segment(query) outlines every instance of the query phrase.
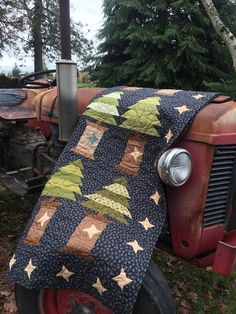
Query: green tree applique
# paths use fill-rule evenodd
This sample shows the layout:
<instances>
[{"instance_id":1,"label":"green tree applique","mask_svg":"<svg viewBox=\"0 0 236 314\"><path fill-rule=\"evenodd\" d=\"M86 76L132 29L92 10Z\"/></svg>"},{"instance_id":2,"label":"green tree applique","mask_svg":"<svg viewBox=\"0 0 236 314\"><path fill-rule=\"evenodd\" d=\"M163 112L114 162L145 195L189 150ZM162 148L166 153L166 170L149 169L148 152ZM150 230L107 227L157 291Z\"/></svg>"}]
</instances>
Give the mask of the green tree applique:
<instances>
[{"instance_id":1,"label":"green tree applique","mask_svg":"<svg viewBox=\"0 0 236 314\"><path fill-rule=\"evenodd\" d=\"M83 173L82 175L83 166L81 160L76 160L71 162L67 165L61 168L55 173L53 174L51 178L47 183L42 193L44 195L54 197L60 197L76 201L74 193L82 195L80 187L82 185Z\"/></svg>"},{"instance_id":2,"label":"green tree applique","mask_svg":"<svg viewBox=\"0 0 236 314\"><path fill-rule=\"evenodd\" d=\"M121 116L126 119L120 126L121 127L133 130L142 133L155 136L159 137L159 135L156 129L157 126L162 126L158 118L159 113L157 108L160 104L160 97L149 97L139 101L133 105L128 108L128 111Z\"/></svg>"},{"instance_id":3,"label":"green tree applique","mask_svg":"<svg viewBox=\"0 0 236 314\"><path fill-rule=\"evenodd\" d=\"M132 219L131 213L128 210L130 206L128 200L130 197L127 188L128 184L125 178L121 178L114 180L112 184L106 186L101 190L93 194L85 195L88 200L81 202L82 205L88 208L110 217L117 220L122 223L127 224L129 219L127 218Z\"/></svg>"},{"instance_id":4,"label":"green tree applique","mask_svg":"<svg viewBox=\"0 0 236 314\"><path fill-rule=\"evenodd\" d=\"M108 94L99 98L98 98L94 101L88 106L88 110L85 111L84 115L89 116L99 121L107 123L113 125L117 125L117 124L114 117L117 116L118 118L119 114L117 107L119 106L119 100L121 99L121 95L123 95L123 92L115 92Z\"/></svg>"}]
</instances>

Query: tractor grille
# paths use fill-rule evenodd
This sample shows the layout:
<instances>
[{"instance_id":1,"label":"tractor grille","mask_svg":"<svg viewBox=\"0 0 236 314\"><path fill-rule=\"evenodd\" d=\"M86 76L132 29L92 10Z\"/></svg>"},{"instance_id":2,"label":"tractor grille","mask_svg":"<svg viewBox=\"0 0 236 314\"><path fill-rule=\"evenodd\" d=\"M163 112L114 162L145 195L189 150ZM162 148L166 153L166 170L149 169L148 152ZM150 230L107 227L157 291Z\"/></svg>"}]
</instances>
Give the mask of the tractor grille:
<instances>
[{"instance_id":1,"label":"tractor grille","mask_svg":"<svg viewBox=\"0 0 236 314\"><path fill-rule=\"evenodd\" d=\"M204 227L208 227L220 223L224 223L227 215L229 196L232 177L233 171L236 155L236 145L225 145L223 146L217 146L215 150L212 166L211 174L208 188L208 192L205 206L204 219Z\"/></svg>"}]
</instances>

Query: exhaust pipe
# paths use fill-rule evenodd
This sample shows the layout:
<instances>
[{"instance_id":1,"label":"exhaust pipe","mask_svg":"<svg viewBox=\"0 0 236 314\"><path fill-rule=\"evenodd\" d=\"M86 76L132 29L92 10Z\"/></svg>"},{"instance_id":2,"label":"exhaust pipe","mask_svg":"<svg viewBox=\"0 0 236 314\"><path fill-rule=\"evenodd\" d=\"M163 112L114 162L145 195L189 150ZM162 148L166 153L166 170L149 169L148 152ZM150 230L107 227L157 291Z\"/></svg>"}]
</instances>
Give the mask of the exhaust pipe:
<instances>
[{"instance_id":1,"label":"exhaust pipe","mask_svg":"<svg viewBox=\"0 0 236 314\"><path fill-rule=\"evenodd\" d=\"M60 10L59 19L60 28L61 48L61 59L66 59L71 60L71 34L70 15L70 0L59 0L59 12Z\"/></svg>"},{"instance_id":2,"label":"exhaust pipe","mask_svg":"<svg viewBox=\"0 0 236 314\"><path fill-rule=\"evenodd\" d=\"M77 123L78 116L77 107L77 63L71 60L63 60L56 62L57 82L57 95L59 111L59 141L68 141L69 138L75 127Z\"/></svg>"},{"instance_id":3,"label":"exhaust pipe","mask_svg":"<svg viewBox=\"0 0 236 314\"><path fill-rule=\"evenodd\" d=\"M77 123L77 101L76 97L77 91L77 64L71 60L71 38L70 15L70 0L59 0L60 20L61 51L61 56L62 60L56 63L57 81L57 95L59 111L59 140L64 142L68 140L75 127Z\"/></svg>"}]
</instances>

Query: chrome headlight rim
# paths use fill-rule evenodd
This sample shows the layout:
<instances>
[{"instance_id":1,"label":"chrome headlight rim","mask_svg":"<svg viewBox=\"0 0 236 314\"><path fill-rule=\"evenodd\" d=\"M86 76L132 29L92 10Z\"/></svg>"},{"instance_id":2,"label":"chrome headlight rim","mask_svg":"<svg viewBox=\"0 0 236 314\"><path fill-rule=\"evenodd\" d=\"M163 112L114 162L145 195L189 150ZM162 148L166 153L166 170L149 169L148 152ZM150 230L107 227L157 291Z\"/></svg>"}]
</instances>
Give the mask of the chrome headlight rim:
<instances>
[{"instance_id":1,"label":"chrome headlight rim","mask_svg":"<svg viewBox=\"0 0 236 314\"><path fill-rule=\"evenodd\" d=\"M158 161L156 161L156 168L159 175L163 183L170 186L177 187L181 186L187 182L191 174L192 170L192 158L190 154L186 149L180 148L173 148L168 150L162 154ZM178 183L174 181L170 174L170 169L173 161L176 157L180 155L180 154L184 154L188 156L190 163L190 169L188 174L184 180L182 182Z\"/></svg>"}]
</instances>

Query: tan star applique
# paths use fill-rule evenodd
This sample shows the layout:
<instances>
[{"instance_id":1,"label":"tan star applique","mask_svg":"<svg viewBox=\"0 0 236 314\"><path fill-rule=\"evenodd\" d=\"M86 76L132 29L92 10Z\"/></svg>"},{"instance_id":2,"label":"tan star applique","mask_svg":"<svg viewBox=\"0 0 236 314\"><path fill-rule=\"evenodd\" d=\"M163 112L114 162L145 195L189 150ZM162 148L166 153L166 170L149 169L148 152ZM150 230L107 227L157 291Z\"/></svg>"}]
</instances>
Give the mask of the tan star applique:
<instances>
[{"instance_id":1,"label":"tan star applique","mask_svg":"<svg viewBox=\"0 0 236 314\"><path fill-rule=\"evenodd\" d=\"M177 110L178 110L179 114L181 114L190 110L190 109L185 106L187 105L183 105L183 106L173 108Z\"/></svg>"},{"instance_id":2,"label":"tan star applique","mask_svg":"<svg viewBox=\"0 0 236 314\"><path fill-rule=\"evenodd\" d=\"M45 213L37 222L41 224L41 227L43 227L46 222L50 220L51 217L47 215L49 214L46 212Z\"/></svg>"},{"instance_id":3,"label":"tan star applique","mask_svg":"<svg viewBox=\"0 0 236 314\"><path fill-rule=\"evenodd\" d=\"M97 288L97 290L99 293L101 295L108 290L102 286L104 285L102 285L100 280L97 276L97 281L96 283L92 285L96 290Z\"/></svg>"},{"instance_id":4,"label":"tan star applique","mask_svg":"<svg viewBox=\"0 0 236 314\"><path fill-rule=\"evenodd\" d=\"M155 203L157 206L161 197L159 193L157 191L149 198L152 199Z\"/></svg>"},{"instance_id":5,"label":"tan star applique","mask_svg":"<svg viewBox=\"0 0 236 314\"><path fill-rule=\"evenodd\" d=\"M169 130L165 137L167 141L168 144L170 140L173 136L173 134L171 130L169 128Z\"/></svg>"},{"instance_id":6,"label":"tan star applique","mask_svg":"<svg viewBox=\"0 0 236 314\"><path fill-rule=\"evenodd\" d=\"M200 94L196 94L198 95L191 96L197 100L201 99L202 98L206 96L201 94Z\"/></svg>"},{"instance_id":7,"label":"tan star applique","mask_svg":"<svg viewBox=\"0 0 236 314\"><path fill-rule=\"evenodd\" d=\"M9 269L11 270L13 265L14 265L16 261L15 256L15 254L14 254L11 259L9 263Z\"/></svg>"},{"instance_id":8,"label":"tan star applique","mask_svg":"<svg viewBox=\"0 0 236 314\"><path fill-rule=\"evenodd\" d=\"M138 251L143 251L144 249L140 246L136 240L132 242L128 242L127 245L131 246L133 250L135 253L136 255Z\"/></svg>"},{"instance_id":9,"label":"tan star applique","mask_svg":"<svg viewBox=\"0 0 236 314\"><path fill-rule=\"evenodd\" d=\"M62 277L67 281L69 281L69 277L73 275L74 273L69 271L63 264L62 269L58 274L57 272L56 276L61 277Z\"/></svg>"},{"instance_id":10,"label":"tan star applique","mask_svg":"<svg viewBox=\"0 0 236 314\"><path fill-rule=\"evenodd\" d=\"M138 150L137 147L135 147L133 152L129 154L131 155L131 157L132 155L135 160L136 161L137 161L139 157L143 155L143 153Z\"/></svg>"},{"instance_id":11,"label":"tan star applique","mask_svg":"<svg viewBox=\"0 0 236 314\"><path fill-rule=\"evenodd\" d=\"M93 223L90 227L82 230L83 231L87 233L90 239L92 239L94 235L97 235L102 233L102 231L97 229L95 225Z\"/></svg>"},{"instance_id":12,"label":"tan star applique","mask_svg":"<svg viewBox=\"0 0 236 314\"><path fill-rule=\"evenodd\" d=\"M140 225L141 223L142 225L145 229L147 231L149 229L154 227L154 225L150 223L148 218L146 216L145 220L141 221L139 221Z\"/></svg>"},{"instance_id":13,"label":"tan star applique","mask_svg":"<svg viewBox=\"0 0 236 314\"><path fill-rule=\"evenodd\" d=\"M178 92L182 90L168 89L162 89L156 92L156 94L163 96L173 96Z\"/></svg>"},{"instance_id":14,"label":"tan star applique","mask_svg":"<svg viewBox=\"0 0 236 314\"><path fill-rule=\"evenodd\" d=\"M32 264L32 260L31 258L28 264L24 270L27 274L29 278L30 279L32 272L38 267Z\"/></svg>"},{"instance_id":15,"label":"tan star applique","mask_svg":"<svg viewBox=\"0 0 236 314\"><path fill-rule=\"evenodd\" d=\"M116 281L121 289L122 291L124 287L125 286L132 282L134 280L132 280L126 276L126 274L124 268L121 268L121 271L119 275L115 277L111 278Z\"/></svg>"}]
</instances>

